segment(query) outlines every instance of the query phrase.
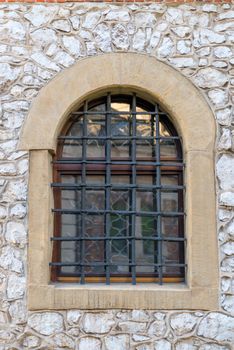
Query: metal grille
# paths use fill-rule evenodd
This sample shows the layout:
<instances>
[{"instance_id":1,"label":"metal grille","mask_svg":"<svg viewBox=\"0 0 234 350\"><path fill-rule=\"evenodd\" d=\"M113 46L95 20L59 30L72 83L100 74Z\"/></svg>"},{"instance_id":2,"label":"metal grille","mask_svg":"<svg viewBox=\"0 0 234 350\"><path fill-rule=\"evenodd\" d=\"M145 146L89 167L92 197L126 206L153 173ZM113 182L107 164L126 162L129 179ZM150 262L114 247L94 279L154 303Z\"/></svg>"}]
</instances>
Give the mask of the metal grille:
<instances>
[{"instance_id":1,"label":"metal grille","mask_svg":"<svg viewBox=\"0 0 234 350\"><path fill-rule=\"evenodd\" d=\"M69 121L58 139L57 155L54 160L54 181L52 185L54 190L55 204L53 211L55 218L55 232L52 238L53 244L52 281L69 277L81 283L101 281L107 283L122 281L134 284L138 282L156 282L161 284L165 281L183 281L185 274L184 247L185 241L183 229L184 224L183 197L184 188L183 181L183 164L180 138L177 134L167 114L156 104L149 103L135 95L117 95L109 93L98 100L86 101L80 109L72 113Z\"/></svg>"}]
</instances>

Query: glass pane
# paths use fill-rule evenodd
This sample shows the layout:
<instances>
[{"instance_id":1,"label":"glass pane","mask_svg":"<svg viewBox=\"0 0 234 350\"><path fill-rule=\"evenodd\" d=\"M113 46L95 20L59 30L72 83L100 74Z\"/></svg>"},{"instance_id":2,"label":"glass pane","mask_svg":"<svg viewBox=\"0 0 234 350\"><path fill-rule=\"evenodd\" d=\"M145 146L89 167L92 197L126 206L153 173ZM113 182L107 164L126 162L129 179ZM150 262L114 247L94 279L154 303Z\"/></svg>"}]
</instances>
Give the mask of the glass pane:
<instances>
[{"instance_id":1,"label":"glass pane","mask_svg":"<svg viewBox=\"0 0 234 350\"><path fill-rule=\"evenodd\" d=\"M73 158L81 158L82 156L82 140L66 140L65 139L63 148L62 157ZM75 122L74 122L67 134L66 136L70 136L81 137L83 134L83 118L82 116Z\"/></svg>"},{"instance_id":2,"label":"glass pane","mask_svg":"<svg viewBox=\"0 0 234 350\"><path fill-rule=\"evenodd\" d=\"M162 246L163 260L163 264L167 266L163 266L163 272L166 274L179 274L180 272L180 267L172 266L168 266L166 265L182 263L183 261L183 255L184 243L182 242L163 242Z\"/></svg>"},{"instance_id":3,"label":"glass pane","mask_svg":"<svg viewBox=\"0 0 234 350\"><path fill-rule=\"evenodd\" d=\"M86 274L91 274L104 273L105 270L103 265L101 266L99 265L103 264L104 260L104 250L105 252L104 245L104 241L85 241L84 246L84 263L88 265L89 264L93 265L91 266L85 266L85 270L84 268ZM94 265L97 264L96 266Z\"/></svg>"},{"instance_id":4,"label":"glass pane","mask_svg":"<svg viewBox=\"0 0 234 350\"><path fill-rule=\"evenodd\" d=\"M175 140L160 140L160 155L163 157L177 157L176 143ZM166 127L166 126L161 123L160 124L160 136L167 137L171 136L171 135Z\"/></svg>"},{"instance_id":5,"label":"glass pane","mask_svg":"<svg viewBox=\"0 0 234 350\"><path fill-rule=\"evenodd\" d=\"M76 242L72 241L68 242L67 241L65 242L61 242L61 262L66 263L75 263L80 262L80 242ZM78 266L62 266L61 271L61 272L66 274L67 273L72 274L79 273L80 271L80 267Z\"/></svg>"},{"instance_id":6,"label":"glass pane","mask_svg":"<svg viewBox=\"0 0 234 350\"><path fill-rule=\"evenodd\" d=\"M130 152L130 142L127 140L123 140L119 139L117 140L112 140L111 143L111 158L129 158Z\"/></svg>"},{"instance_id":7,"label":"glass pane","mask_svg":"<svg viewBox=\"0 0 234 350\"><path fill-rule=\"evenodd\" d=\"M104 215L86 215L84 216L85 224L85 233L84 233L86 237L103 237L105 236L104 229L105 229L104 222Z\"/></svg>"},{"instance_id":8,"label":"glass pane","mask_svg":"<svg viewBox=\"0 0 234 350\"><path fill-rule=\"evenodd\" d=\"M104 190L86 190L85 201L85 208L88 210L94 211L103 210L105 209L105 194Z\"/></svg>"}]
</instances>

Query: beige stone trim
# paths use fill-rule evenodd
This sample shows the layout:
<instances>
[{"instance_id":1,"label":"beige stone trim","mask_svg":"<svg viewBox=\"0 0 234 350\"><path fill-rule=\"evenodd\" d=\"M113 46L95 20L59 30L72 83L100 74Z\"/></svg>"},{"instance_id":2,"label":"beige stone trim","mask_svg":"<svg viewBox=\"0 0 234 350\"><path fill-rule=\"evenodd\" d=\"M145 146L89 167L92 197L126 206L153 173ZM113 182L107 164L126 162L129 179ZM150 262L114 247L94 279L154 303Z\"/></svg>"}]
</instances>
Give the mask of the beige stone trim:
<instances>
[{"instance_id":1,"label":"beige stone trim","mask_svg":"<svg viewBox=\"0 0 234 350\"><path fill-rule=\"evenodd\" d=\"M176 70L155 58L140 54L130 53L112 53L79 60L75 65L59 74L45 87L41 91L33 103L23 129L18 149L25 150L40 149L55 150L57 136L70 112L74 107L92 93L96 94L112 88L133 90L146 95L159 102L169 113L183 138L185 151L194 149L212 151L214 142L214 122L212 113L207 103L200 93L189 80Z\"/></svg>"},{"instance_id":2,"label":"beige stone trim","mask_svg":"<svg viewBox=\"0 0 234 350\"><path fill-rule=\"evenodd\" d=\"M215 203L214 162L213 152L215 139L215 126L213 116L206 102L197 89L185 78L173 69L151 57L133 54L108 54L99 57L82 60L73 67L63 72L44 88L36 99L25 124L20 143L20 148L30 150L29 209L29 257L28 294L29 308L33 310L42 309L68 309L72 308L89 309L127 308L160 309L202 309L213 310L218 308L218 270ZM51 208L53 200L50 186L51 178L51 159L50 150L55 150L55 140L71 109L88 94L105 90L115 89L126 91L127 86L143 95L147 94L162 104L169 112L174 123L183 137L184 157L186 164L186 190L185 199L187 216L186 221L187 244L186 255L188 270L186 285L172 285L156 286L152 284L134 286L126 285L103 286L99 285L49 284L49 262L51 258L51 248L50 237L53 233ZM102 66L108 67L109 74L102 73ZM93 65L100 75L93 70ZM37 124L37 133L34 131Z\"/></svg>"}]
</instances>

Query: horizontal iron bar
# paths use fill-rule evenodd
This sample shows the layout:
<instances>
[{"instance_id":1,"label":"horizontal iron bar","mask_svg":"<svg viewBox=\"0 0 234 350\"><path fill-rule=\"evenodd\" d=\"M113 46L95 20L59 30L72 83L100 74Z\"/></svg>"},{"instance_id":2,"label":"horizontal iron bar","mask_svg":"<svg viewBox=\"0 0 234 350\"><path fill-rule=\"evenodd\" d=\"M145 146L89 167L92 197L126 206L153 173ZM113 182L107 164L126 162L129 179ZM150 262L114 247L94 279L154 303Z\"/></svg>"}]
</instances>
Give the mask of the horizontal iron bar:
<instances>
[{"instance_id":1,"label":"horizontal iron bar","mask_svg":"<svg viewBox=\"0 0 234 350\"><path fill-rule=\"evenodd\" d=\"M72 112L71 115L107 115L134 115L156 115L156 112L144 111L146 112L129 111L125 111L117 112L113 111L109 110L111 111L103 111L98 112L90 111L82 111ZM162 115L163 115L167 116L166 113L162 112L157 112L157 114Z\"/></svg>"},{"instance_id":2,"label":"horizontal iron bar","mask_svg":"<svg viewBox=\"0 0 234 350\"><path fill-rule=\"evenodd\" d=\"M131 211L111 210L74 210L66 209L56 208L51 210L53 211L51 212L66 214L84 214L82 213L93 215L99 215L97 214L104 215L102 214L122 215L126 216L130 215L143 216L156 216L171 217L175 217L187 215L183 212L148 212L144 211L139 212L135 211Z\"/></svg>"},{"instance_id":3,"label":"horizontal iron bar","mask_svg":"<svg viewBox=\"0 0 234 350\"><path fill-rule=\"evenodd\" d=\"M180 190L185 189L185 186L172 186L164 185L158 186L154 185L150 186L143 186L131 184L121 185L106 184L100 185L92 185L82 184L62 183L51 183L51 187L70 189L70 190L79 189L84 187L88 190L95 189L101 189L108 188L108 187L114 190L130 190L133 188L140 190L151 190L155 189L168 190Z\"/></svg>"},{"instance_id":4,"label":"horizontal iron bar","mask_svg":"<svg viewBox=\"0 0 234 350\"><path fill-rule=\"evenodd\" d=\"M139 136L64 136L62 135L57 138L60 140L140 140L144 141L153 140L163 140L167 141L172 140L181 140L181 137L177 136L173 136L165 137L161 136L159 137L153 136L149 137Z\"/></svg>"},{"instance_id":5,"label":"horizontal iron bar","mask_svg":"<svg viewBox=\"0 0 234 350\"><path fill-rule=\"evenodd\" d=\"M103 266L141 266L156 267L154 266L162 267L160 266L169 267L186 267L187 265L188 264L176 263L168 264L164 263L160 264L154 263L156 264L136 264L130 263L128 264L124 263L120 263L116 264L112 263L106 264L108 263L101 263L97 262L88 264L86 263L70 263L54 262L50 262L49 265L52 266L86 266L90 267Z\"/></svg>"},{"instance_id":6,"label":"horizontal iron bar","mask_svg":"<svg viewBox=\"0 0 234 350\"><path fill-rule=\"evenodd\" d=\"M111 236L109 237L50 237L51 241L94 241L121 240L128 240L133 239L141 241L148 241L148 240L152 241L156 241L175 242L182 242L186 241L186 238L177 237L179 238L173 237L143 237L129 236L117 237Z\"/></svg>"},{"instance_id":7,"label":"horizontal iron bar","mask_svg":"<svg viewBox=\"0 0 234 350\"><path fill-rule=\"evenodd\" d=\"M184 167L185 165L184 163L176 162L169 162L171 161L165 162L156 162L138 161L134 162L130 161L112 161L108 162L104 160L80 160L75 158L73 159L64 159L51 162L54 164L101 164L108 165L106 164L117 165L134 165L138 166L142 165L149 166L161 166L161 167L165 166L170 167L170 166L175 167Z\"/></svg>"}]
</instances>

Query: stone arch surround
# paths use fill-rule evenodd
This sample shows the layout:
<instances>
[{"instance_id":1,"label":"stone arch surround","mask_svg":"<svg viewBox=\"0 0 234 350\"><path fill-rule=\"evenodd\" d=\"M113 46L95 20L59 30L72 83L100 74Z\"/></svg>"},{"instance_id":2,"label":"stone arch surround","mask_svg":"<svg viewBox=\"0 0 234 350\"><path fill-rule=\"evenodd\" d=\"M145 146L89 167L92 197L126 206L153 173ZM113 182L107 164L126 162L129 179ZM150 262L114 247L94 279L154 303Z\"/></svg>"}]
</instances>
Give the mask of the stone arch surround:
<instances>
[{"instance_id":1,"label":"stone arch surround","mask_svg":"<svg viewBox=\"0 0 234 350\"><path fill-rule=\"evenodd\" d=\"M98 93L106 89L135 89L156 99L169 113L182 136L184 143L185 151L194 150L213 150L215 140L215 125L213 113L201 93L188 79L175 69L153 57L141 54L131 53L111 53L78 60L76 64L60 73L44 87L34 101L24 125L19 144L19 149L25 150L42 149L55 150L57 136L69 113L76 104L84 100L86 96L92 93ZM191 146L191 137L195 146ZM43 130L42 134L37 130Z\"/></svg>"},{"instance_id":2,"label":"stone arch surround","mask_svg":"<svg viewBox=\"0 0 234 350\"><path fill-rule=\"evenodd\" d=\"M113 53L80 60L75 65L59 74L43 88L34 101L27 118L20 138L19 149L30 151L29 193L29 220L28 301L29 309L67 309L71 308L92 309L124 308L129 309L137 308L144 309L199 309L218 310L218 265L216 231L214 163L215 124L212 112L204 98L196 87L176 70L152 57L146 55L130 53ZM187 169L185 179L186 189L185 202L187 214L186 226L187 238L187 258L188 268L186 285L167 286L143 285L136 287L127 285L115 286L67 286L50 284L49 263L51 256L50 238L53 225L53 218L51 212L53 197L49 184L52 180L51 167L51 154L56 150L56 139L71 110L85 99L87 95L99 94L108 90L128 91L128 89L135 90L143 96L146 95L157 101L167 110L183 139L184 157Z\"/></svg>"}]
</instances>

